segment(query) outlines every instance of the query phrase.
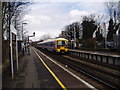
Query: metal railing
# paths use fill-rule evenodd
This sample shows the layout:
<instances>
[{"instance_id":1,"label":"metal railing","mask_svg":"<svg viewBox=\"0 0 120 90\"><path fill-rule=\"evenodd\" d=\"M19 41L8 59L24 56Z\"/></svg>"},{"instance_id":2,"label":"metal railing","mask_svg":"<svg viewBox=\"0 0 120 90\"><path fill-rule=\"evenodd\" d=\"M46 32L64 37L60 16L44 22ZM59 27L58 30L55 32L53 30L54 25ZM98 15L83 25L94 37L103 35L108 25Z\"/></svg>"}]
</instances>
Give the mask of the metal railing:
<instances>
[{"instance_id":1,"label":"metal railing","mask_svg":"<svg viewBox=\"0 0 120 90\"><path fill-rule=\"evenodd\" d=\"M115 55L109 54L110 55L106 54L92 53L85 51L87 52L77 51L73 50L69 50L69 52L68 53L72 55L77 56L84 59L92 60L99 61L104 63L111 64L119 66L120 64L120 56L119 55Z\"/></svg>"}]
</instances>

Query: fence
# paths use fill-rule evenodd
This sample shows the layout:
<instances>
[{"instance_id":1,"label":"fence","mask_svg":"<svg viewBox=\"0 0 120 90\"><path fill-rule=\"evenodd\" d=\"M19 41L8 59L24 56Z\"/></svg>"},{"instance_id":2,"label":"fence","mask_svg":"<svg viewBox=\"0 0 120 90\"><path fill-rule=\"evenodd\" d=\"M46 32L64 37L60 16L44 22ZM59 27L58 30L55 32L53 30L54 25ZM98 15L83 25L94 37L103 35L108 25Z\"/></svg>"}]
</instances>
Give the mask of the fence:
<instances>
[{"instance_id":1,"label":"fence","mask_svg":"<svg viewBox=\"0 0 120 90\"><path fill-rule=\"evenodd\" d=\"M119 67L120 63L120 56L118 55L114 55L100 54L90 53L84 52L80 51L82 52L78 51L73 51L69 50L69 54L77 56L81 58L87 59L90 60L94 60L98 61L109 64L118 65Z\"/></svg>"}]
</instances>

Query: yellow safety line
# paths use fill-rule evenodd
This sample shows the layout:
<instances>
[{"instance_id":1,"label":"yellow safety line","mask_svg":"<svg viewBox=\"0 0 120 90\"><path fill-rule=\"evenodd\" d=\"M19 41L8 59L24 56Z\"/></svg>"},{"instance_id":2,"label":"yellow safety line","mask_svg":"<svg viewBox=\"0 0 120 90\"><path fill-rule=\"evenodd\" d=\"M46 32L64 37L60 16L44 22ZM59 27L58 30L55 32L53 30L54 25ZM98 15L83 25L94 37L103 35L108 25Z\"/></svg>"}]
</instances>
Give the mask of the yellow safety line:
<instances>
[{"instance_id":1,"label":"yellow safety line","mask_svg":"<svg viewBox=\"0 0 120 90\"><path fill-rule=\"evenodd\" d=\"M48 70L56 80L59 84L64 90L68 90L67 89L57 77L47 65L43 60L38 54L35 50L35 49L32 48L37 55L40 60L43 64Z\"/></svg>"}]
</instances>

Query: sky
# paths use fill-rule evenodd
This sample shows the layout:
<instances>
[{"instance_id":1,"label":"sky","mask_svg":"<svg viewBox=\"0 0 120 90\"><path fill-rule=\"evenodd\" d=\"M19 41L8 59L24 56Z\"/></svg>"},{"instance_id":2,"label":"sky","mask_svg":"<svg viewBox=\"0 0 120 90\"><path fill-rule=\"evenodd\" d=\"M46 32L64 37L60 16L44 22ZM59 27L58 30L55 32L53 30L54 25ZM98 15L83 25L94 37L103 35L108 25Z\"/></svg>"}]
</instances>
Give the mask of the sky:
<instances>
[{"instance_id":1,"label":"sky","mask_svg":"<svg viewBox=\"0 0 120 90\"><path fill-rule=\"evenodd\" d=\"M30 7L30 11L29 13L25 15L24 20L27 20L27 24L24 28L30 32L27 34L31 35L34 31L35 33L35 37L29 38L32 39L33 41L37 41L40 40L41 36L45 35L43 34L48 34L53 38L59 35L66 25L70 24L71 23L76 21L80 21L81 23L81 17L85 15L89 15L94 13L95 14L105 14L105 3L103 2L66 2L62 1L64 2L35 2L28 7L29 9Z\"/></svg>"}]
</instances>

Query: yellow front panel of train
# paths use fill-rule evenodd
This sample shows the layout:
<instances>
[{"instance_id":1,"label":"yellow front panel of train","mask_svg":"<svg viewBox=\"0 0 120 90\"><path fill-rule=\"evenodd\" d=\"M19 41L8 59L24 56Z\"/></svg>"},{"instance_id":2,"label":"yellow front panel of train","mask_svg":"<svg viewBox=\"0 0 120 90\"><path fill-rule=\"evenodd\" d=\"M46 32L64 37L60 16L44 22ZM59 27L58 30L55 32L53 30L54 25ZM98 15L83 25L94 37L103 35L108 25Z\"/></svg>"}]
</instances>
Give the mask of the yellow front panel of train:
<instances>
[{"instance_id":1,"label":"yellow front panel of train","mask_svg":"<svg viewBox=\"0 0 120 90\"><path fill-rule=\"evenodd\" d=\"M64 47L60 47L61 51L62 50L66 49Z\"/></svg>"}]
</instances>

